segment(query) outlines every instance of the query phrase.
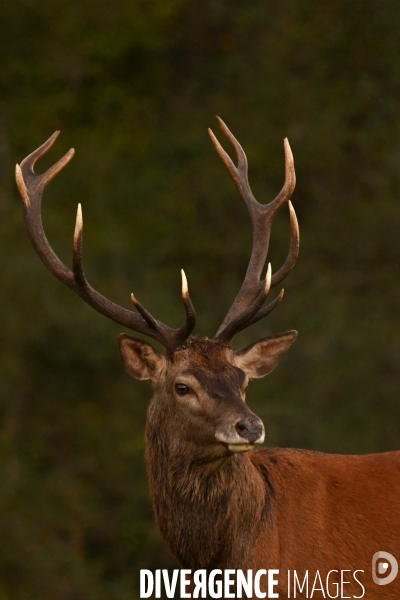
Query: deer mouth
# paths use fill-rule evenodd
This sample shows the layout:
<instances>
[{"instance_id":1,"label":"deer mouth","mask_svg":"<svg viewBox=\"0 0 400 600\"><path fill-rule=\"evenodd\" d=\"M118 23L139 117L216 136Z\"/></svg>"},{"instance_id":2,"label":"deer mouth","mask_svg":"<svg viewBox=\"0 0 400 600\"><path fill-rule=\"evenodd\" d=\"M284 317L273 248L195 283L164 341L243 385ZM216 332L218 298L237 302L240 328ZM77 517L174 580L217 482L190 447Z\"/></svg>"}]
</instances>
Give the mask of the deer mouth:
<instances>
[{"instance_id":1,"label":"deer mouth","mask_svg":"<svg viewBox=\"0 0 400 600\"><path fill-rule=\"evenodd\" d=\"M237 443L235 444L227 444L228 449L232 452L234 453L238 453L247 452L253 449L254 448L254 444L246 443Z\"/></svg>"},{"instance_id":2,"label":"deer mouth","mask_svg":"<svg viewBox=\"0 0 400 600\"><path fill-rule=\"evenodd\" d=\"M221 442L230 452L235 453L247 452L253 449L257 445L263 444L265 435L263 423L259 418L254 415L249 416L249 417L238 420L228 428L224 428L216 433L215 437L217 441Z\"/></svg>"}]
</instances>

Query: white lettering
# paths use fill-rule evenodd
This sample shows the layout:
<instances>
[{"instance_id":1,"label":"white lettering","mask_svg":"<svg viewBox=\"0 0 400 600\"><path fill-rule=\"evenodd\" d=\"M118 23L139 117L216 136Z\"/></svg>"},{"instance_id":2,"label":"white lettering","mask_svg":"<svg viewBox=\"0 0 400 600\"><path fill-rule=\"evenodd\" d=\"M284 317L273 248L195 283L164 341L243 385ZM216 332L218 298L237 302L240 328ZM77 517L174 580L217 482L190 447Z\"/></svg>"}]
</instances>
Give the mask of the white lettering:
<instances>
[{"instance_id":1,"label":"white lettering","mask_svg":"<svg viewBox=\"0 0 400 600\"><path fill-rule=\"evenodd\" d=\"M155 597L157 598L161 598L161 572L158 568L155 572Z\"/></svg>"},{"instance_id":2,"label":"white lettering","mask_svg":"<svg viewBox=\"0 0 400 600\"><path fill-rule=\"evenodd\" d=\"M354 578L361 587L362 588L362 592L361 596L353 596L353 598L363 598L365 593L365 589L363 585L357 578L355 574L359 572L365 573L364 572L363 570L356 570L353 574L353 576Z\"/></svg>"},{"instance_id":3,"label":"white lettering","mask_svg":"<svg viewBox=\"0 0 400 600\"><path fill-rule=\"evenodd\" d=\"M199 592L201 589L201 597L206 599L207 593L207 573L205 569L195 570L193 576L193 580L195 584L195 588L193 594L193 598L199 598Z\"/></svg>"},{"instance_id":4,"label":"white lettering","mask_svg":"<svg viewBox=\"0 0 400 600\"><path fill-rule=\"evenodd\" d=\"M332 570L328 572L326 580L326 590L329 598L338 598L339 592L339 583L335 582L331 584L334 586L336 586L336 595L334 596L331 595L329 589L329 578L331 573L338 573L338 570Z\"/></svg>"},{"instance_id":5,"label":"white lettering","mask_svg":"<svg viewBox=\"0 0 400 600\"><path fill-rule=\"evenodd\" d=\"M140 569L140 598L148 598L152 595L153 591L154 583L154 579L153 575L151 571L146 569ZM147 590L146 587L146 581L147 583Z\"/></svg>"},{"instance_id":6,"label":"white lettering","mask_svg":"<svg viewBox=\"0 0 400 600\"><path fill-rule=\"evenodd\" d=\"M264 569L260 569L262 570L258 570L255 576L254 583L254 590L257 597L258 598L264 598L266 597L266 593L260 591L260 579L262 575L266 575L267 571Z\"/></svg>"},{"instance_id":7,"label":"white lettering","mask_svg":"<svg viewBox=\"0 0 400 600\"><path fill-rule=\"evenodd\" d=\"M253 589L252 582L253 584L252 571L250 568L247 572L247 581L242 570L237 570L237 597L242 599L242 587L246 597L251 599L253 595L252 587Z\"/></svg>"},{"instance_id":8,"label":"white lettering","mask_svg":"<svg viewBox=\"0 0 400 600\"><path fill-rule=\"evenodd\" d=\"M303 583L300 587L300 583L298 578L296 570L294 570L294 578L293 582L294 592L294 598L296 598L296 588L298 584L299 590L299 592L303 592L303 588L306 586L305 591L306 589L306 597L308 597L308 570L307 570L304 578ZM297 584L296 583L297 580Z\"/></svg>"},{"instance_id":9,"label":"white lettering","mask_svg":"<svg viewBox=\"0 0 400 600\"><path fill-rule=\"evenodd\" d=\"M278 586L278 580L274 579L274 575L279 575L279 569L269 569L268 572L268 598L279 598L279 595L276 591L275 593L273 589L277 584Z\"/></svg>"},{"instance_id":10,"label":"white lettering","mask_svg":"<svg viewBox=\"0 0 400 600\"><path fill-rule=\"evenodd\" d=\"M216 570L212 570L209 576L208 588L210 596L213 598L221 598L222 596L222 581L219 581L221 580L215 582L215 579L216 575L222 575L222 570L218 569L214 569Z\"/></svg>"},{"instance_id":11,"label":"white lettering","mask_svg":"<svg viewBox=\"0 0 400 600\"><path fill-rule=\"evenodd\" d=\"M351 571L346 569L341 571L341 598L352 598L349 596L344 596L343 585L348 584L351 582L344 581L343 576L344 572L349 572Z\"/></svg>"},{"instance_id":12,"label":"white lettering","mask_svg":"<svg viewBox=\"0 0 400 600\"><path fill-rule=\"evenodd\" d=\"M158 600L163 597L162 584L165 589L165 597L172 600L178 593L178 580L180 576L180 598L187 599L225 598L229 600L247 598L274 599L279 597L279 569L262 569L255 571L248 569L245 573L241 570L227 569L214 569L209 574L205 568L193 571L189 569L174 569L170 575L167 569L157 569L153 571L146 569L140 569L140 598L148 599L152 597ZM329 571L323 581L319 570L315 571L315 576L312 583L310 571L300 571L303 577L293 569L293 597L292 594L292 570L287 570L287 599L298 598L297 594L305 598L313 599L315 595L324 599L352 598L359 599L364 598L366 591L357 574L365 572L361 569L353 572L349 569L339 571L335 569ZM352 581L348 581L346 573L351 573L355 582L359 586L361 595L344 595L351 591L347 586L355 585ZM263 575L267 576L265 583L260 583ZM311 583L312 587L309 594Z\"/></svg>"},{"instance_id":13,"label":"white lettering","mask_svg":"<svg viewBox=\"0 0 400 600\"><path fill-rule=\"evenodd\" d=\"M186 592L186 587L191 583L190 579L187 579L186 576L191 574L191 570L189 569L182 569L181 571L180 586L180 594L181 598L191 598L191 594Z\"/></svg>"},{"instance_id":14,"label":"white lettering","mask_svg":"<svg viewBox=\"0 0 400 600\"><path fill-rule=\"evenodd\" d=\"M166 592L167 598L174 598L175 594L175 591L179 574L179 569L174 569L171 584L169 582L168 570L166 569L162 569L164 585Z\"/></svg>"},{"instance_id":15,"label":"white lettering","mask_svg":"<svg viewBox=\"0 0 400 600\"><path fill-rule=\"evenodd\" d=\"M235 593L230 591L230 587L234 584L234 580L230 576L235 574L235 570L229 569L225 569L224 572L224 598L233 598L235 597Z\"/></svg>"},{"instance_id":16,"label":"white lettering","mask_svg":"<svg viewBox=\"0 0 400 600\"><path fill-rule=\"evenodd\" d=\"M314 591L322 591L323 595L324 599L325 598L325 594L321 578L318 570L317 569L316 573L312 589L310 598L313 598ZM321 587L316 587L317 580L318 578Z\"/></svg>"}]
</instances>

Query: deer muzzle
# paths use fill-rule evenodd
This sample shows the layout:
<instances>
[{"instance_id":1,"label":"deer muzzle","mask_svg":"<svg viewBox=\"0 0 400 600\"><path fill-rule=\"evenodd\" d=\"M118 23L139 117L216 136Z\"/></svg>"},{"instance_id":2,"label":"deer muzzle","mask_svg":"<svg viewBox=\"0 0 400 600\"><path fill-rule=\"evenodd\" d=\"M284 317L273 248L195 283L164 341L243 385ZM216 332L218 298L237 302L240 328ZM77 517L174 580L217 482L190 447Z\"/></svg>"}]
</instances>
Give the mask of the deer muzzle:
<instances>
[{"instance_id":1,"label":"deer muzzle","mask_svg":"<svg viewBox=\"0 0 400 600\"><path fill-rule=\"evenodd\" d=\"M231 421L231 423L222 425L216 432L215 436L217 440L227 446L231 452L244 452L253 449L255 445L263 444L265 435L264 426L261 420L255 415L251 413L250 415L242 416Z\"/></svg>"}]
</instances>

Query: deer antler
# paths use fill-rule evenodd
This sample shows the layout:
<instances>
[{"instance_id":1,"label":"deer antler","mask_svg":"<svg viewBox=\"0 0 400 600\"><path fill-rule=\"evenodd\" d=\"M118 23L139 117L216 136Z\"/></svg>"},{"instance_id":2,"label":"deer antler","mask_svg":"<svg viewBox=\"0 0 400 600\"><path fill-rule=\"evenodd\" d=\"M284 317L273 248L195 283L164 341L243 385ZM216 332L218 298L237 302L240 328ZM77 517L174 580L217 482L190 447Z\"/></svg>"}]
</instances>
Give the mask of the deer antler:
<instances>
[{"instance_id":1,"label":"deer antler","mask_svg":"<svg viewBox=\"0 0 400 600\"><path fill-rule=\"evenodd\" d=\"M253 247L245 278L238 294L214 339L224 342L230 342L237 333L261 319L274 309L283 297L283 289L275 300L266 307L262 307L270 288L281 282L294 266L299 252L299 230L295 212L289 199L294 191L296 181L292 154L288 140L284 139L285 161L285 180L282 190L272 202L267 205L260 204L255 198L251 190L248 179L248 167L247 158L244 151L239 143L222 120L217 116L218 124L235 151L239 163L236 167L211 130L208 130L213 144L235 183L249 213L253 229ZM271 227L274 217L279 209L287 201L289 205L291 232L290 246L288 255L284 264L277 272L271 275L271 269L269 264L265 280L260 279L266 260L268 252Z\"/></svg>"},{"instance_id":2,"label":"deer antler","mask_svg":"<svg viewBox=\"0 0 400 600\"><path fill-rule=\"evenodd\" d=\"M119 306L98 293L88 282L84 274L82 263L82 242L83 224L81 206L78 205L73 245L73 270L68 269L57 256L52 249L46 237L41 220L41 201L43 192L48 183L70 162L74 155L74 150L70 149L58 162L47 170L44 174L36 175L33 169L36 161L44 155L53 145L59 134L58 130L41 146L22 161L21 165L16 164L16 176L17 184L23 200L25 224L31 241L40 258L49 270L61 281L67 285L85 301L99 312L119 324L157 340L169 350L173 350L183 345L193 330L196 322L195 310L189 296L186 276L182 270L182 297L186 314L186 321L181 327L175 330L155 319L138 301L132 293L131 298L139 314Z\"/></svg>"}]
</instances>

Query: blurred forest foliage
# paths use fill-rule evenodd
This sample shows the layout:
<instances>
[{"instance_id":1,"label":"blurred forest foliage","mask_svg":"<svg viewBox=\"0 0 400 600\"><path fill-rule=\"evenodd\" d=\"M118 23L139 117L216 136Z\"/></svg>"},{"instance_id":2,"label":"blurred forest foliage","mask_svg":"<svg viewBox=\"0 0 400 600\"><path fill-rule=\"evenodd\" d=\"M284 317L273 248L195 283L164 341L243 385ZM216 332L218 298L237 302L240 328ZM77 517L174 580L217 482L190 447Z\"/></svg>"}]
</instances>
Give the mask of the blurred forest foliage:
<instances>
[{"instance_id":1,"label":"blurred forest foliage","mask_svg":"<svg viewBox=\"0 0 400 600\"><path fill-rule=\"evenodd\" d=\"M94 312L45 270L26 237L13 166L60 128L63 135L37 168L41 172L73 145L77 156L44 193L44 223L51 244L69 266L76 204L82 202L85 222L84 263L90 281L101 293L129 308L131 290L160 319L176 327L182 320L179 269L185 267L199 322L197 334L210 336L216 331L243 278L251 247L250 223L239 196L207 136L208 125L222 138L213 118L218 113L242 143L249 158L251 185L260 202L270 201L282 186L284 167L282 138L290 137L299 182L293 199L300 221L302 240L299 262L285 284L286 298L270 318L238 337L238 347L269 333L298 328L300 337L278 369L268 379L253 383L248 402L266 424L267 444L351 453L400 449L400 283L400 3L396 0L281 0L68 0L2 0L0 7L0 209L2 345L1 354L0 600L131 600L138 597L139 568L169 568L176 564L156 531L143 463L145 414L151 390L124 375L115 338L122 329ZM282 211L272 231L271 260L276 269L286 256L289 234L287 209Z\"/></svg>"}]
</instances>

